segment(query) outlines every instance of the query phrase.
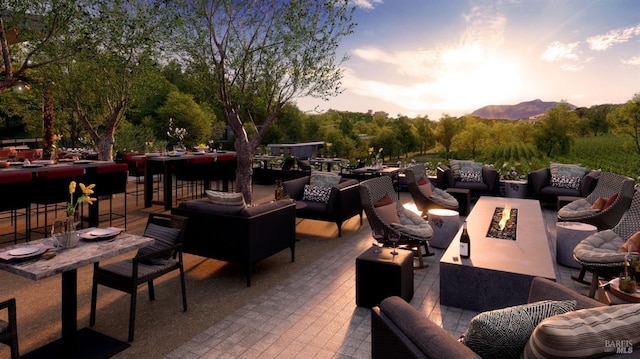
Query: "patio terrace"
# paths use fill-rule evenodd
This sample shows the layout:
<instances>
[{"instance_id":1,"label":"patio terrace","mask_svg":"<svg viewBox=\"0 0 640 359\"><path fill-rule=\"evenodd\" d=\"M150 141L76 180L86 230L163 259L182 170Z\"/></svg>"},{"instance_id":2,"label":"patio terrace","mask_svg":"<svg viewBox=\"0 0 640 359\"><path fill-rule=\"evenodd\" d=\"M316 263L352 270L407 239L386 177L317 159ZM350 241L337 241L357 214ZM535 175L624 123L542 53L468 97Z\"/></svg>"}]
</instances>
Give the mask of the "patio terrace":
<instances>
[{"instance_id":1,"label":"patio terrace","mask_svg":"<svg viewBox=\"0 0 640 359\"><path fill-rule=\"evenodd\" d=\"M222 262L185 254L185 265L189 311L182 312L177 277L172 275L156 284L156 302L149 302L144 286L138 292L136 338L128 349L118 354L116 358L370 358L370 309L355 306L355 258L373 243L367 221L361 226L356 216L343 225L343 238L338 238L336 224L309 220L298 220L296 262L290 263L288 251L284 251L259 263L253 270L252 287L245 287L243 269ZM60 277L56 276L38 281L33 281L0 270L1 299L17 298L20 351L22 355L60 337ZM462 335L475 312L439 305L439 261L444 251L431 248L435 255L425 259L430 268L415 270L415 292L411 304L455 336ZM99 291L96 330L126 342L128 319L128 295L100 286ZM92 269L90 265L78 269L78 327L88 326ZM144 209L141 200L136 208L134 197L128 197L128 231L141 235L149 212L163 212L162 205ZM585 295L589 288L570 280L579 271L556 265L556 275L559 282ZM555 208L542 208L551 253L555 255ZM255 185L254 202L269 201L273 195L273 186ZM9 357L8 348L0 345L0 358ZM400 196L402 203L411 201L410 195L403 191ZM116 196L115 204L122 206L122 196ZM9 225L7 219L0 222L3 230Z\"/></svg>"}]
</instances>

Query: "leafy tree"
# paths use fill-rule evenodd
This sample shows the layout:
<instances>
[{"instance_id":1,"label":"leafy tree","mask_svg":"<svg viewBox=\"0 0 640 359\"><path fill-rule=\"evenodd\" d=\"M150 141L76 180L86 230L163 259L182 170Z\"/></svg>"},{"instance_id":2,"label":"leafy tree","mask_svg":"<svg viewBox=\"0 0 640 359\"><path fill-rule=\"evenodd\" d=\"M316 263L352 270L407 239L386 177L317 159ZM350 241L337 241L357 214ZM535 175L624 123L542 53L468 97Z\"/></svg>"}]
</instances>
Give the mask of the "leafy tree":
<instances>
[{"instance_id":1,"label":"leafy tree","mask_svg":"<svg viewBox=\"0 0 640 359\"><path fill-rule=\"evenodd\" d=\"M487 125L478 121L470 121L458 135L456 135L455 140L456 148L460 150L464 155L464 156L474 158L479 155L483 144L486 142L490 131Z\"/></svg>"},{"instance_id":2,"label":"leafy tree","mask_svg":"<svg viewBox=\"0 0 640 359\"><path fill-rule=\"evenodd\" d=\"M398 156L405 155L405 158L408 157L408 153L419 149L419 141L416 135L415 130L408 118L405 116L400 116L393 124L394 131L400 145L398 149L399 150L397 154Z\"/></svg>"},{"instance_id":3,"label":"leafy tree","mask_svg":"<svg viewBox=\"0 0 640 359\"><path fill-rule=\"evenodd\" d=\"M84 40L89 44L85 50L58 70L56 79L67 105L73 109L74 115L81 123L97 148L100 160L111 160L113 154L114 132L124 120L125 111L133 99L132 92L144 88L146 75L154 63L150 58L158 52L163 50L160 40L166 38L172 26L172 12L163 1L130 0L126 1L94 0L89 17L85 20L93 29L93 36Z\"/></svg>"},{"instance_id":4,"label":"leafy tree","mask_svg":"<svg viewBox=\"0 0 640 359\"><path fill-rule=\"evenodd\" d=\"M577 116L575 112L571 111L570 107L566 102L562 101L552 108L546 111L545 118L539 121L534 132L533 137L536 148L545 154L549 158L552 154L559 155L563 155L569 152L571 144L571 138L569 134L571 128L577 120Z\"/></svg>"},{"instance_id":5,"label":"leafy tree","mask_svg":"<svg viewBox=\"0 0 640 359\"><path fill-rule=\"evenodd\" d=\"M436 142L435 135L432 128L432 124L427 115L424 117L419 117L414 120L414 125L416 130L416 134L418 139L418 145L419 151L421 155L425 153L430 149L434 147Z\"/></svg>"},{"instance_id":6,"label":"leafy tree","mask_svg":"<svg viewBox=\"0 0 640 359\"><path fill-rule=\"evenodd\" d=\"M201 108L193 99L191 95L189 95L174 91L169 94L166 101L161 107L157 109L157 114L161 120L155 122L155 128L156 137L161 138L161 134L166 132L169 125L169 118L173 119L174 126L187 129L188 133L185 137L184 144L189 148L195 147L199 144L207 144L209 140L212 129L216 122L216 118L214 113L205 108ZM175 139L169 139L170 144L175 144Z\"/></svg>"},{"instance_id":7,"label":"leafy tree","mask_svg":"<svg viewBox=\"0 0 640 359\"><path fill-rule=\"evenodd\" d=\"M84 37L92 29L83 22L87 5L84 1L64 0L5 0L0 7L0 47L2 51L2 56L0 86L0 94L17 85L28 85L31 80L31 71L47 66L53 63L67 59L85 47Z\"/></svg>"},{"instance_id":8,"label":"leafy tree","mask_svg":"<svg viewBox=\"0 0 640 359\"><path fill-rule=\"evenodd\" d=\"M640 93L636 93L631 99L611 113L608 117L609 121L615 125L615 132L626 136L632 143L636 153L640 154Z\"/></svg>"},{"instance_id":9,"label":"leafy tree","mask_svg":"<svg viewBox=\"0 0 640 359\"><path fill-rule=\"evenodd\" d=\"M445 152L448 154L450 153L453 142L453 138L459 131L461 124L456 118L452 117L447 114L444 114L439 121L436 126L435 132L436 140L445 148Z\"/></svg>"},{"instance_id":10,"label":"leafy tree","mask_svg":"<svg viewBox=\"0 0 640 359\"><path fill-rule=\"evenodd\" d=\"M599 134L603 134L609 132L609 124L607 120L607 115L613 111L617 106L609 104L603 104L590 107L586 114L588 121L588 125L594 136L598 136Z\"/></svg>"},{"instance_id":11,"label":"leafy tree","mask_svg":"<svg viewBox=\"0 0 640 359\"><path fill-rule=\"evenodd\" d=\"M208 86L223 111L224 117L234 134L237 154L237 190L242 193L247 202L251 202L252 157L255 150L286 103L298 97L311 96L326 98L340 93L340 81L343 71L339 66L346 58L336 63L336 52L340 40L353 32L352 14L354 9L347 0L329 0L325 1L307 0L277 1L198 0L184 3L180 14L187 19L185 31L180 37L180 42L186 41L187 59L210 76ZM260 127L254 137L249 137L245 124L259 118Z\"/></svg>"}]
</instances>

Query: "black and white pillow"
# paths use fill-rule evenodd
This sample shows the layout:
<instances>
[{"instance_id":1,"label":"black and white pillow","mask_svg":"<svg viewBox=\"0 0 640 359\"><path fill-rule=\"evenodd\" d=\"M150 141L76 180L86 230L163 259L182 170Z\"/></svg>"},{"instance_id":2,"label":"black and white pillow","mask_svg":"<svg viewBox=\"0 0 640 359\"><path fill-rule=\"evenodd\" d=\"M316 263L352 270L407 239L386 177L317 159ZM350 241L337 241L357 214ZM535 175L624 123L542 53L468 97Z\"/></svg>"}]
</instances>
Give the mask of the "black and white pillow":
<instances>
[{"instance_id":1,"label":"black and white pillow","mask_svg":"<svg viewBox=\"0 0 640 359\"><path fill-rule=\"evenodd\" d=\"M569 312L575 309L576 301L556 301L546 300L538 302L485 312L479 314L471 320L469 327L462 340L465 345L482 357L501 358L519 358L536 326L543 320L549 317Z\"/></svg>"},{"instance_id":2,"label":"black and white pillow","mask_svg":"<svg viewBox=\"0 0 640 359\"><path fill-rule=\"evenodd\" d=\"M327 203L329 200L331 192L331 187L317 186L309 185L305 185L304 189L303 198L304 201L310 201L314 202Z\"/></svg>"},{"instance_id":3,"label":"black and white pillow","mask_svg":"<svg viewBox=\"0 0 640 359\"><path fill-rule=\"evenodd\" d=\"M581 181L581 178L578 177L566 176L558 174L552 174L550 183L552 187L562 188L575 189L579 189Z\"/></svg>"},{"instance_id":4,"label":"black and white pillow","mask_svg":"<svg viewBox=\"0 0 640 359\"><path fill-rule=\"evenodd\" d=\"M460 178L462 182L475 182L477 183L482 182L482 173L477 171L471 171L461 170L460 173Z\"/></svg>"}]
</instances>

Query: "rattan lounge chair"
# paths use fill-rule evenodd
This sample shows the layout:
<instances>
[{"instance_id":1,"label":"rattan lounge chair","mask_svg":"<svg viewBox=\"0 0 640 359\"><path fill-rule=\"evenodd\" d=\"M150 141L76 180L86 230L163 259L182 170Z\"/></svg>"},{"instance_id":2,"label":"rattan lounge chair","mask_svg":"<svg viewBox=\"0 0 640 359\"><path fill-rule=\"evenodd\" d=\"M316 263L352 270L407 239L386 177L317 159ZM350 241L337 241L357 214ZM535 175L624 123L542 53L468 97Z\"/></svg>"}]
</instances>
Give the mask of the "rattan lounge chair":
<instances>
[{"instance_id":1,"label":"rattan lounge chair","mask_svg":"<svg viewBox=\"0 0 640 359\"><path fill-rule=\"evenodd\" d=\"M407 187L416 206L422 212L422 216L425 217L428 209L439 208L454 210L458 210L459 205L457 200L451 195L442 189L435 187L427 177L426 175L424 166L420 164L405 168L404 172L406 176ZM427 196L421 189L421 182L431 187L432 196Z\"/></svg>"}]
</instances>

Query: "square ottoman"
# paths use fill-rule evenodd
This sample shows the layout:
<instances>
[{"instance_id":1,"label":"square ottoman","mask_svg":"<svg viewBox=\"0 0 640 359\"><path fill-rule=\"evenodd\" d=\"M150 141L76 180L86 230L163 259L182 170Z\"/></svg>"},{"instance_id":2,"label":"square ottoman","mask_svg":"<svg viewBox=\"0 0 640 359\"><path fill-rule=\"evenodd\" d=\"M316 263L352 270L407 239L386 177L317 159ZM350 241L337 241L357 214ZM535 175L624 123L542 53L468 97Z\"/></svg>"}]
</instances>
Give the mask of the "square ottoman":
<instances>
[{"instance_id":1,"label":"square ottoman","mask_svg":"<svg viewBox=\"0 0 640 359\"><path fill-rule=\"evenodd\" d=\"M400 249L395 250L399 253L395 256L391 254L392 248L382 248L372 247L367 250L356 258L356 305L362 307L371 307L379 305L382 300L391 296L399 296L408 302L412 299L414 291L413 258L414 256L412 251ZM381 252L376 254L376 249Z\"/></svg>"}]
</instances>

